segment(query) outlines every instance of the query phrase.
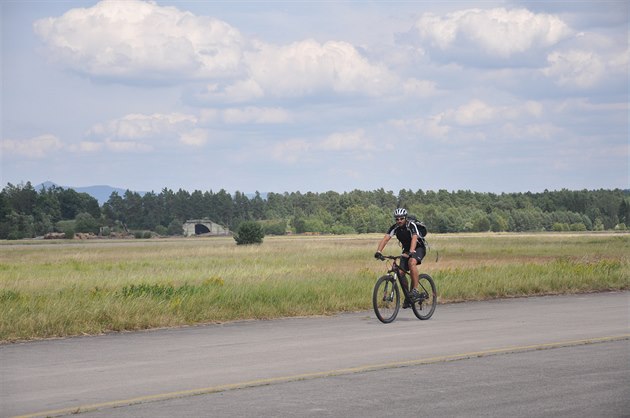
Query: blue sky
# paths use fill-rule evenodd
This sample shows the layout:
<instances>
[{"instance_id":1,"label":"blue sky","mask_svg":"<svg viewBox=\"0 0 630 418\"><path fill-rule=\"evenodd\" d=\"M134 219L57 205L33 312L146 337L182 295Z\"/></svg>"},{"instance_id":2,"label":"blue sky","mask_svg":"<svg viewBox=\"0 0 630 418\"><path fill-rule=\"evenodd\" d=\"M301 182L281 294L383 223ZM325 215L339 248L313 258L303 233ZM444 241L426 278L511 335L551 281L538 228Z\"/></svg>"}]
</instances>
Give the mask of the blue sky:
<instances>
[{"instance_id":1,"label":"blue sky","mask_svg":"<svg viewBox=\"0 0 630 418\"><path fill-rule=\"evenodd\" d=\"M629 188L628 68L629 10L628 1L448 1L363 2L159 1L1 1L2 36L1 185L31 181L34 185L48 180L68 186L107 185L141 191L172 189L254 192L384 190L465 190L500 193L567 189Z\"/></svg>"}]
</instances>

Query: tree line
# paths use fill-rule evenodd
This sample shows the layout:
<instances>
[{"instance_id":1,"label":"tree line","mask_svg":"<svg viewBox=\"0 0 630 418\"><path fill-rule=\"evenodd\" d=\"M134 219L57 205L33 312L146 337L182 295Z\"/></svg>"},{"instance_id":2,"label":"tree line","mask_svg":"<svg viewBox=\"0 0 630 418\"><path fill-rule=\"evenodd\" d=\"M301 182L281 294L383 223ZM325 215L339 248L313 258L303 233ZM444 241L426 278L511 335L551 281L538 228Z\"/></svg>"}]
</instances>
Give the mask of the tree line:
<instances>
[{"instance_id":1,"label":"tree line","mask_svg":"<svg viewBox=\"0 0 630 418\"><path fill-rule=\"evenodd\" d=\"M20 185L7 184L0 193L0 239L34 238L52 232L63 232L69 235L80 232L107 235L116 232L129 231L140 237L159 235L180 235L185 220L206 218L234 230L243 222L256 221L263 227L265 234L308 233L339 234L384 232L393 223L392 212L396 207L403 207L424 221L431 233L469 232L575 231L625 229L630 221L630 190L617 189L544 191L540 193L484 193L468 191L429 191L404 189L396 193L384 190L316 193L311 192L269 193L263 198L259 192L249 196L237 190L233 195L222 189L217 192L196 190L192 192L165 188L159 193L152 192L141 194L128 190L121 195L114 192L102 206L89 194L54 186L37 190L29 182Z\"/></svg>"}]
</instances>

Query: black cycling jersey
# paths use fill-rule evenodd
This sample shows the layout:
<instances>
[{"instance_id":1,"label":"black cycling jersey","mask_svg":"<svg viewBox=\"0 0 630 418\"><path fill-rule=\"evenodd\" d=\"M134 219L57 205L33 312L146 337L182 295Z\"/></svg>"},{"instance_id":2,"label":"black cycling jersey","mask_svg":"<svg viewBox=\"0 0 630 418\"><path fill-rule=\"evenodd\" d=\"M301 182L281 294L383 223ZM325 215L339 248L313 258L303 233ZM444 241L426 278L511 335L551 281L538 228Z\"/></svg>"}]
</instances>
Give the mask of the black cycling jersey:
<instances>
[{"instance_id":1,"label":"black cycling jersey","mask_svg":"<svg viewBox=\"0 0 630 418\"><path fill-rule=\"evenodd\" d=\"M401 244L403 248L403 252L409 252L413 235L420 237L420 235L416 225L413 222L407 221L405 225L399 226L396 224L392 225L388 230L387 234L388 234L392 237L395 235ZM422 241L419 237L418 240L417 247L423 246Z\"/></svg>"}]
</instances>

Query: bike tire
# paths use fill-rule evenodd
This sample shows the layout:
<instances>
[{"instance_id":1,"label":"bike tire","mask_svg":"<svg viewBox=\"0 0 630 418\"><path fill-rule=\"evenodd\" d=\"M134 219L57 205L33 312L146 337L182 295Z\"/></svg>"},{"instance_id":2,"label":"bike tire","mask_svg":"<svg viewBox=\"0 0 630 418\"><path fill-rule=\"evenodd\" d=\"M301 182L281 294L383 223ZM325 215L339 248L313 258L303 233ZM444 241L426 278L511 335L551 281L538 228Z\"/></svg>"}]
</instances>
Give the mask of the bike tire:
<instances>
[{"instance_id":1,"label":"bike tire","mask_svg":"<svg viewBox=\"0 0 630 418\"><path fill-rule=\"evenodd\" d=\"M421 320L426 320L430 318L435 311L437 303L437 293L434 280L427 274L419 274L419 284L418 289L423 296L421 301L413 303L412 309L416 317Z\"/></svg>"},{"instance_id":2,"label":"bike tire","mask_svg":"<svg viewBox=\"0 0 630 418\"><path fill-rule=\"evenodd\" d=\"M374 311L379 320L384 323L390 323L395 320L400 308L400 291L394 276L386 275L379 278L375 284L372 299Z\"/></svg>"}]
</instances>

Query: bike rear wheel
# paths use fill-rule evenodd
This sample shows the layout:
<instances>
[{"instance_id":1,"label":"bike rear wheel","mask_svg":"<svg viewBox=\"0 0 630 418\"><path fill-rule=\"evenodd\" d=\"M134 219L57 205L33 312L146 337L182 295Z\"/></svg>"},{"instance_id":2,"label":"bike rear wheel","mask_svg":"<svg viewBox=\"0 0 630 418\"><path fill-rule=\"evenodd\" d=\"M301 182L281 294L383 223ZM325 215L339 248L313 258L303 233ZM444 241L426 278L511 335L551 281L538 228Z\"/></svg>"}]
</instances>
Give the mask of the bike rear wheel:
<instances>
[{"instance_id":1,"label":"bike rear wheel","mask_svg":"<svg viewBox=\"0 0 630 418\"><path fill-rule=\"evenodd\" d=\"M416 302L412 305L412 309L416 317L421 320L428 320L433 314L437 304L437 295L435 283L429 274L419 274L419 282L418 291L422 294L422 299Z\"/></svg>"},{"instance_id":2,"label":"bike rear wheel","mask_svg":"<svg viewBox=\"0 0 630 418\"><path fill-rule=\"evenodd\" d=\"M375 284L372 298L374 311L379 320L384 323L389 323L395 320L400 308L400 297L399 288L394 277L389 275L387 275L379 278Z\"/></svg>"}]
</instances>

